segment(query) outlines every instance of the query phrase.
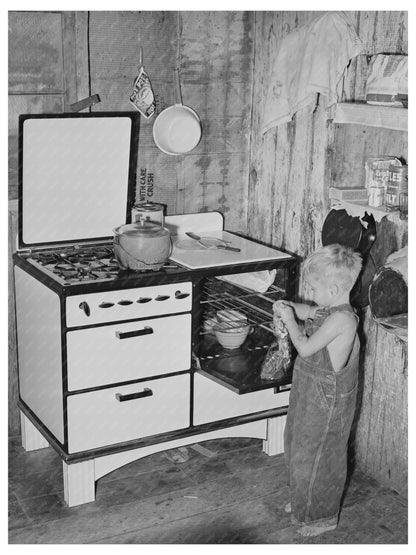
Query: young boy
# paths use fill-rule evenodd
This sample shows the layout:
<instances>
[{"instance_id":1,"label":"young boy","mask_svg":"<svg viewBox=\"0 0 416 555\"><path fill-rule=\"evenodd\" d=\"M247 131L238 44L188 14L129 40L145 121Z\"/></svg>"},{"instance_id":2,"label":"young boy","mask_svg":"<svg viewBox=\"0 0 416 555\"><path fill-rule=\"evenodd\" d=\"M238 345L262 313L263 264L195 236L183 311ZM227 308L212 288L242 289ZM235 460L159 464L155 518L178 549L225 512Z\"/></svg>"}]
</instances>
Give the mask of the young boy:
<instances>
[{"instance_id":1,"label":"young boy","mask_svg":"<svg viewBox=\"0 0 416 555\"><path fill-rule=\"evenodd\" d=\"M341 497L345 484L347 468L347 445L355 410L360 343L357 334L358 318L349 302L349 294L361 270L362 264L360 254L336 243L319 249L310 255L304 263L304 274L306 282L310 285L316 306L285 301L277 301L274 305L274 316L282 319L298 354L294 367L285 434L285 459L288 468L292 502L286 505L285 510L292 513L292 522L300 524L299 533L304 536L314 536L337 528ZM298 324L295 317L306 322L303 329Z\"/></svg>"}]
</instances>

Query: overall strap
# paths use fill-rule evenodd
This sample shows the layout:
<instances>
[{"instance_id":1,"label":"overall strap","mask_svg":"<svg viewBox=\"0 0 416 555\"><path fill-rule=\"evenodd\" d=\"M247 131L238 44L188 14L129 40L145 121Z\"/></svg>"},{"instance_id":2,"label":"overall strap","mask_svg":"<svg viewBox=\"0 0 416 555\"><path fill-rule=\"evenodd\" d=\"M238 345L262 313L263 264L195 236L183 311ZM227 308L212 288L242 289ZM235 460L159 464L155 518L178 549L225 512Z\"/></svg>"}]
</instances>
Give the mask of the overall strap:
<instances>
[{"instance_id":1,"label":"overall strap","mask_svg":"<svg viewBox=\"0 0 416 555\"><path fill-rule=\"evenodd\" d=\"M347 302L343 304L332 307L326 307L318 310L316 316L320 319L325 319L331 314L338 312L350 312L355 318L358 323L359 318L354 308L350 306Z\"/></svg>"}]
</instances>

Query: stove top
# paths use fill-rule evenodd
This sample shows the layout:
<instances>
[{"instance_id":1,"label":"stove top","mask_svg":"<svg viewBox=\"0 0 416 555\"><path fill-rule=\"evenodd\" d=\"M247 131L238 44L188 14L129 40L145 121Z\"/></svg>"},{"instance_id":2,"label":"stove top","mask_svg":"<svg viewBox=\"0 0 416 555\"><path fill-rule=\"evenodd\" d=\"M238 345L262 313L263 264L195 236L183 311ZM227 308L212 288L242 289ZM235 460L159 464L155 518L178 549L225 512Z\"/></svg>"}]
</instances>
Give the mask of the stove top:
<instances>
[{"instance_id":1,"label":"stove top","mask_svg":"<svg viewBox=\"0 0 416 555\"><path fill-rule=\"evenodd\" d=\"M39 251L26 254L21 254L28 262L53 278L59 283L63 285L109 281L131 275L154 274L155 270L130 271L121 269L115 257L112 244L104 245L73 245L52 250ZM177 270L179 265L168 260L161 269L162 271Z\"/></svg>"},{"instance_id":2,"label":"stove top","mask_svg":"<svg viewBox=\"0 0 416 555\"><path fill-rule=\"evenodd\" d=\"M59 294L71 295L115 289L121 289L165 283L170 283L221 275L270 269L270 265L279 261L285 266L292 263L293 258L285 253L267 248L266 254L257 250L263 246L243 239L235 235L231 235L233 241L240 247L240 251L231 253L234 257L227 256L229 251L216 252L209 250L202 252L189 252L194 258L198 257L197 264L190 264L187 250L182 253L174 248L171 256L159 270L124 270L120 268L114 254L112 241L89 243L75 243L42 247L38 245L36 249L14 252L13 257L16 264L24 268ZM213 264L212 260L214 256L218 256L217 264Z\"/></svg>"}]
</instances>

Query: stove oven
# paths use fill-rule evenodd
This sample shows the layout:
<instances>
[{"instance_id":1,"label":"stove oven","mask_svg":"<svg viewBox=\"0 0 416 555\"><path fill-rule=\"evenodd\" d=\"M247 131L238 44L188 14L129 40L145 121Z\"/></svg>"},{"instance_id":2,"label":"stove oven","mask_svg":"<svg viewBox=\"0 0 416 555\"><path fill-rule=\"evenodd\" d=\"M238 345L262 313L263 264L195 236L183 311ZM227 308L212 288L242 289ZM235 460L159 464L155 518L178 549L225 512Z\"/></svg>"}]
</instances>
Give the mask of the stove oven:
<instances>
[{"instance_id":1,"label":"stove oven","mask_svg":"<svg viewBox=\"0 0 416 555\"><path fill-rule=\"evenodd\" d=\"M14 256L20 404L23 445L27 451L51 445L63 459L65 501L71 506L95 500L95 482L109 471L150 453L218 437L237 436L262 437L265 451L271 454L282 451L282 434L288 399L288 383L263 383L259 378L260 363L271 341L271 305L276 298L293 295L297 261L291 256L224 231L219 213L209 213L166 217L166 226L170 229L174 244L172 256L159 271L135 272L120 270L114 257L111 232L116 226L129 221L134 195L138 124L138 115L131 113L99 113L88 114L30 115L20 116L19 247ZM220 307L236 307L245 313L255 332L238 352L224 352L204 336L203 318ZM259 295L216 278L224 275L277 268L278 282L267 293ZM202 232L230 240L241 250L199 253L184 251L177 247L187 231Z\"/></svg>"}]
</instances>

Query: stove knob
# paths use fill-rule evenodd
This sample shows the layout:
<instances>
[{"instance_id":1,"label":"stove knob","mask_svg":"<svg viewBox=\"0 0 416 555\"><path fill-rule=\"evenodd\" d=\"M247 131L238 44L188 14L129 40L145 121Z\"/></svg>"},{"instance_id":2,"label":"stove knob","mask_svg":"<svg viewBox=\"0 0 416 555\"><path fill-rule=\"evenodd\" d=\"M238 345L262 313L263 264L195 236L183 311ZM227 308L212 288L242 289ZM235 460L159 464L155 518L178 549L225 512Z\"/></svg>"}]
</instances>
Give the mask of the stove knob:
<instances>
[{"instance_id":1,"label":"stove knob","mask_svg":"<svg viewBox=\"0 0 416 555\"><path fill-rule=\"evenodd\" d=\"M140 303L146 303L151 301L152 299L149 297L141 297L135 302Z\"/></svg>"},{"instance_id":2,"label":"stove knob","mask_svg":"<svg viewBox=\"0 0 416 555\"><path fill-rule=\"evenodd\" d=\"M182 292L179 290L175 292L175 298L177 299L181 299L185 298L189 296L189 293L183 292Z\"/></svg>"},{"instance_id":3,"label":"stove knob","mask_svg":"<svg viewBox=\"0 0 416 555\"><path fill-rule=\"evenodd\" d=\"M158 295L155 299L155 301L164 301L170 298L169 295Z\"/></svg>"},{"instance_id":4,"label":"stove knob","mask_svg":"<svg viewBox=\"0 0 416 555\"><path fill-rule=\"evenodd\" d=\"M109 308L115 305L113 304L115 303L109 302L103 302L97 306L99 306L99 308Z\"/></svg>"},{"instance_id":5,"label":"stove knob","mask_svg":"<svg viewBox=\"0 0 416 555\"><path fill-rule=\"evenodd\" d=\"M79 308L84 311L85 314L88 318L90 315L90 308L87 302L84 301L79 304Z\"/></svg>"}]
</instances>

